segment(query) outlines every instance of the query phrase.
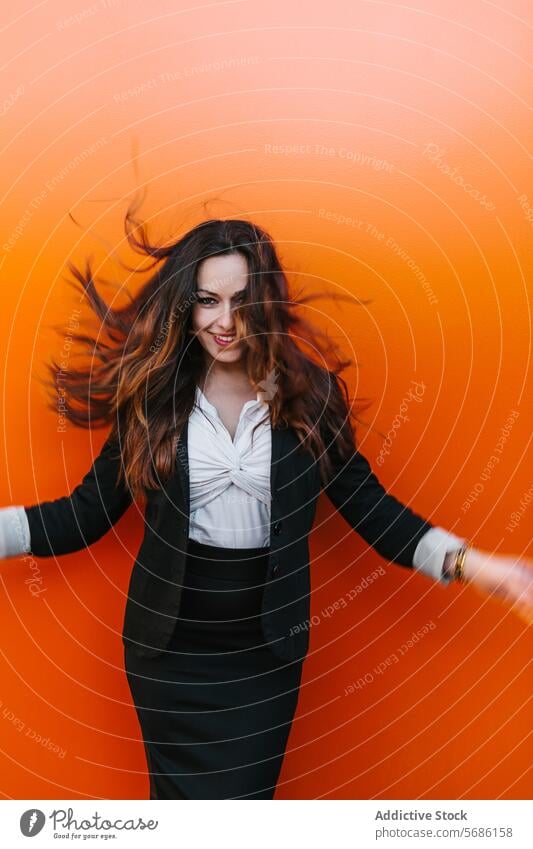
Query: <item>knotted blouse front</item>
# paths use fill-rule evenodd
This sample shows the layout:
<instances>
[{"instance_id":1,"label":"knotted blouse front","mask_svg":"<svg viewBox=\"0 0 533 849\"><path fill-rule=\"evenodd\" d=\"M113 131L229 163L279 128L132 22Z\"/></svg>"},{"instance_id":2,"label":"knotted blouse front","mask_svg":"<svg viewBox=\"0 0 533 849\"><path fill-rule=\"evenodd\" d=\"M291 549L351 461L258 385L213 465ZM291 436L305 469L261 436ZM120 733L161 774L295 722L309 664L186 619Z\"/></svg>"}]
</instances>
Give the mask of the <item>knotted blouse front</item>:
<instances>
[{"instance_id":1,"label":"knotted blouse front","mask_svg":"<svg viewBox=\"0 0 533 849\"><path fill-rule=\"evenodd\" d=\"M261 399L261 392L257 393L256 400L249 400L243 405L233 440L214 406L197 386L195 402L188 422L188 447L190 486L190 538L205 544L233 548L267 547L270 543L270 499L271 433L268 404Z\"/></svg>"}]
</instances>

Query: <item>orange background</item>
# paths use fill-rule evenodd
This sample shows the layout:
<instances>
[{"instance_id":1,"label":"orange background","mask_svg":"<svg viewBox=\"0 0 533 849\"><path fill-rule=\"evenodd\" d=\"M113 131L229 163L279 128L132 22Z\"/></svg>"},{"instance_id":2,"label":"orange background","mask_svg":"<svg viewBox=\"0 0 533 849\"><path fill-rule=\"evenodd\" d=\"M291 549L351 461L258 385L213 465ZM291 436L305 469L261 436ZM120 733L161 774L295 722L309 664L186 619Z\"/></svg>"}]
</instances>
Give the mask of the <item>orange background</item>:
<instances>
[{"instance_id":1,"label":"orange background","mask_svg":"<svg viewBox=\"0 0 533 849\"><path fill-rule=\"evenodd\" d=\"M0 213L3 435L1 504L27 504L65 495L80 481L106 436L72 428L61 434L38 383L52 354L59 359L65 341L50 328L68 327L78 300L65 281L66 262L93 254L100 274L135 287L111 257L114 250L129 263L139 261L124 245L122 217L135 189L149 185L142 213L155 236L166 239L210 216L250 218L270 230L293 284L349 292L372 303L338 307L319 301L308 316L329 329L361 363L348 377L352 391L372 398L360 447L385 487L422 515L489 550L530 555L531 483L526 461L531 433L529 268L533 191L524 184L529 144L526 3L436 2L410 4L336 2L307 4L224 2L196 10L177 2L76 4L54 1L34 9L29 1L2 11L2 168L4 189ZM321 499L311 542L313 588L311 648L276 798L529 798L528 644L526 624L498 603L481 597L470 588L443 587L416 573L385 562ZM142 517L132 508L106 537L86 551L60 558L3 560L0 733L3 798L148 798L148 781L140 732L123 669L121 626L130 571L142 534ZM411 400L382 465L376 459L414 380L425 386L420 401ZM381 564L387 571L332 617L323 612ZM404 642L424 625L427 632L396 664L386 663ZM346 687L366 675L366 684L345 696ZM38 577L42 592L32 597L29 581ZM502 444L502 429L515 410L515 418ZM498 462L486 469L499 443ZM309 146L289 153L284 145Z\"/></svg>"}]
</instances>

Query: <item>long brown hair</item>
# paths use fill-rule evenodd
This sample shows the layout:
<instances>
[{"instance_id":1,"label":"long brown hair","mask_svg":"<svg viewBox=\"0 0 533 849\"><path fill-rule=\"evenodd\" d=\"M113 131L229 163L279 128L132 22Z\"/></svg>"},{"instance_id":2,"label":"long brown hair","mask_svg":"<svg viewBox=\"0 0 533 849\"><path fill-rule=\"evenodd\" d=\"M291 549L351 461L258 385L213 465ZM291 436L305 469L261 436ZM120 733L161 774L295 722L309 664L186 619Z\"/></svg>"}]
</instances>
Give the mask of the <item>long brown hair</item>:
<instances>
[{"instance_id":1,"label":"long brown hair","mask_svg":"<svg viewBox=\"0 0 533 849\"><path fill-rule=\"evenodd\" d=\"M73 424L87 428L112 424L111 437L119 437L122 456L121 471L134 498L145 498L148 489L159 489L175 472L176 440L192 409L197 385L203 378L206 366L204 350L191 330L191 311L195 301L197 270L201 261L216 254L239 252L247 260L249 279L244 299L235 310L236 333L243 338L245 365L250 383L258 391L266 391L272 424L294 428L303 449L310 451L319 464L321 482L326 483L332 467L327 448L330 443L344 460L355 451L355 433L350 418L358 419L340 372L353 363L344 357L338 345L296 313L298 306L324 296L317 292L300 299L290 298L288 283L269 233L255 224L242 219L208 219L165 247L149 241L145 225L135 218L132 203L125 214L125 233L133 250L154 260L145 271L160 265L124 307L111 308L97 291L89 259L83 272L70 261L69 268L100 323L98 333L71 333L80 350L90 356L90 366L61 373L63 415ZM54 360L46 366L52 380L43 382L55 397L46 404L56 411L58 378L62 370ZM328 295L342 298L354 303L354 296ZM308 354L300 347L302 343L310 348Z\"/></svg>"}]
</instances>

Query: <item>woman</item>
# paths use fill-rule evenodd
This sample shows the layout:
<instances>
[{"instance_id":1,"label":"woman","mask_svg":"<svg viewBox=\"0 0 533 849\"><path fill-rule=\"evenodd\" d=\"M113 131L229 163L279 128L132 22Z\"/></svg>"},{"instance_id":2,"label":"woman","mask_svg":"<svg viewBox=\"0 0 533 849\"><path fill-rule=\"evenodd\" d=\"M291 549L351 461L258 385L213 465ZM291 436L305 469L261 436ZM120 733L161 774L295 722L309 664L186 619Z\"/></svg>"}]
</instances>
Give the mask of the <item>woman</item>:
<instances>
[{"instance_id":1,"label":"woman","mask_svg":"<svg viewBox=\"0 0 533 849\"><path fill-rule=\"evenodd\" d=\"M70 371L63 379L67 416L75 424L113 423L112 430L90 471L70 496L30 506L10 506L0 511L0 556L7 557L31 551L35 556L47 557L79 550L104 535L136 498L144 502L145 532L130 579L123 631L126 673L142 731L150 777L150 799L273 799L298 696L302 666L308 647L309 601L309 536L319 492L324 491L353 528L384 557L406 567L415 567L444 584L463 579L526 608L531 604L530 564L476 550L466 541L423 519L385 491L356 447L345 383L336 374L347 365L329 345L337 359L332 369L317 364L294 340L304 339L318 352L325 339L297 315L271 238L261 229L243 220L208 220L167 248L150 244L141 224L141 242L128 227L134 220L129 209L126 218L129 244L163 264L125 308L112 310L97 294L89 267L85 276L72 267L110 340L78 335L79 344L90 344L91 370ZM54 363L51 369L55 381L60 368Z\"/></svg>"}]
</instances>

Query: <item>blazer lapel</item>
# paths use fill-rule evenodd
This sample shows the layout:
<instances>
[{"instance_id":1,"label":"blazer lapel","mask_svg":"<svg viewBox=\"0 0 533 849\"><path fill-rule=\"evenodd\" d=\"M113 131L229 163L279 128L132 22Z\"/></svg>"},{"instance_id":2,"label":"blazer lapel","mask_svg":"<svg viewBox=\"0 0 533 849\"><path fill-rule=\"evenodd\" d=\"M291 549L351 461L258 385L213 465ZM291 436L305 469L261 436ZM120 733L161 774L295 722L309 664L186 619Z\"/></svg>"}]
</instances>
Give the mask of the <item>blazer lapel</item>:
<instances>
[{"instance_id":1,"label":"blazer lapel","mask_svg":"<svg viewBox=\"0 0 533 849\"><path fill-rule=\"evenodd\" d=\"M177 466L178 474L181 485L186 511L186 515L189 516L190 512L189 474L188 447L188 420L186 420L179 437L177 447Z\"/></svg>"}]
</instances>

